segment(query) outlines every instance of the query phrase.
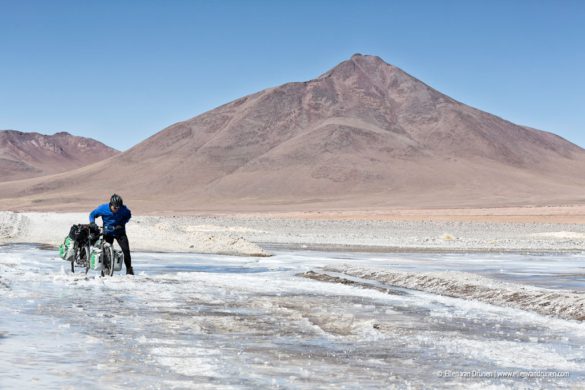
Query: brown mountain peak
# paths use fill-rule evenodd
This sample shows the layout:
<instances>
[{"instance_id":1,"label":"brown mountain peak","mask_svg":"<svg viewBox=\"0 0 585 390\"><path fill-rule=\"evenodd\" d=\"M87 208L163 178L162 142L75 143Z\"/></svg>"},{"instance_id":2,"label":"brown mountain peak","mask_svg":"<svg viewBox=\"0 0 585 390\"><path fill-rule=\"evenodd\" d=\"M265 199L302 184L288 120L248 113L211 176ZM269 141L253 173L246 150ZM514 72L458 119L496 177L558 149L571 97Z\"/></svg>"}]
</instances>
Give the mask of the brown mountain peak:
<instances>
[{"instance_id":1,"label":"brown mountain peak","mask_svg":"<svg viewBox=\"0 0 585 390\"><path fill-rule=\"evenodd\" d=\"M343 80L353 77L359 74L364 74L370 76L374 76L382 72L391 72L399 68L387 63L378 56L366 55L356 53L349 59L342 62L319 77L321 79L332 77Z\"/></svg>"},{"instance_id":2,"label":"brown mountain peak","mask_svg":"<svg viewBox=\"0 0 585 390\"><path fill-rule=\"evenodd\" d=\"M365 55L360 53L356 53L351 56L350 60L355 62L362 63L366 62L367 63L375 64L379 66L391 66L391 65L384 61L381 57L373 55Z\"/></svg>"}]
</instances>

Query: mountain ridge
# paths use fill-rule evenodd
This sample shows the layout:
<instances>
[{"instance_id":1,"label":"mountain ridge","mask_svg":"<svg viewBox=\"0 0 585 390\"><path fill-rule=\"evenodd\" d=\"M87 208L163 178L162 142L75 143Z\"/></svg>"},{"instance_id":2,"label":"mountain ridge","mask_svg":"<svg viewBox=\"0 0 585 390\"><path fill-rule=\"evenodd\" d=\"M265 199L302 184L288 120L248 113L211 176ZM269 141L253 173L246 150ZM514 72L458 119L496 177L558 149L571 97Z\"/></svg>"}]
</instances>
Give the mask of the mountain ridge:
<instances>
[{"instance_id":1,"label":"mountain ridge","mask_svg":"<svg viewBox=\"0 0 585 390\"><path fill-rule=\"evenodd\" d=\"M47 135L36 132L25 132L17 130L0 130L0 181L8 181L17 180L63 172L91 164L116 155L118 151L100 142L90 138L75 136L67 132L58 132L52 135Z\"/></svg>"},{"instance_id":2,"label":"mountain ridge","mask_svg":"<svg viewBox=\"0 0 585 390\"><path fill-rule=\"evenodd\" d=\"M72 178L57 178L61 190L73 188L72 180L83 185L86 191L73 191L80 201L107 187L113 192L124 193L156 208L164 204L177 208L198 208L202 203L211 207L232 204L308 204L317 199L322 204L343 204L358 208L379 205L386 207L445 206L542 202L581 201L580 188L585 182L585 150L551 133L518 125L452 99L376 56L355 55L312 80L288 83L245 96L194 117L169 126L126 151L104 162L71 173ZM25 194L40 205L47 203L42 197L49 187L41 181L21 184L15 195L0 186L0 198Z\"/></svg>"}]
</instances>

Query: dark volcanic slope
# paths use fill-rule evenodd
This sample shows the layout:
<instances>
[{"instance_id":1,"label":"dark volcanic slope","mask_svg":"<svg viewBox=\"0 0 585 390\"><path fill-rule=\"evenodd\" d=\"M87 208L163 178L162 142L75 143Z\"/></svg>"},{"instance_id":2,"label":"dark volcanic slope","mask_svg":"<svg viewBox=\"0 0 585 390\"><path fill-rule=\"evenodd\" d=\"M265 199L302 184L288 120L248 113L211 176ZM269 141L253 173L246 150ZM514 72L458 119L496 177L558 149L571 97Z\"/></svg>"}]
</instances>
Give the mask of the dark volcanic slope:
<instances>
[{"instance_id":1,"label":"dark volcanic slope","mask_svg":"<svg viewBox=\"0 0 585 390\"><path fill-rule=\"evenodd\" d=\"M290 83L245 97L183 122L170 126L126 152L104 163L79 171L74 180L93 192L105 185L157 208L192 209L221 205L325 203L342 207L415 207L517 204L581 200L580 188L585 182L585 151L553 134L519 126L451 99L377 57L356 55L316 79L306 82ZM19 188L19 193L39 202L40 193L56 193L72 186L72 177L51 179L58 183L50 185L41 181L28 182ZM90 198L87 191L78 193L79 199ZM9 192L0 188L0 195Z\"/></svg>"},{"instance_id":2,"label":"dark volcanic slope","mask_svg":"<svg viewBox=\"0 0 585 390\"><path fill-rule=\"evenodd\" d=\"M82 167L113 156L119 152L99 142L89 138L77 137L65 132L58 133L50 136L32 132L23 132L11 130L1 130L0 135L0 181L8 181L57 173Z\"/></svg>"}]
</instances>

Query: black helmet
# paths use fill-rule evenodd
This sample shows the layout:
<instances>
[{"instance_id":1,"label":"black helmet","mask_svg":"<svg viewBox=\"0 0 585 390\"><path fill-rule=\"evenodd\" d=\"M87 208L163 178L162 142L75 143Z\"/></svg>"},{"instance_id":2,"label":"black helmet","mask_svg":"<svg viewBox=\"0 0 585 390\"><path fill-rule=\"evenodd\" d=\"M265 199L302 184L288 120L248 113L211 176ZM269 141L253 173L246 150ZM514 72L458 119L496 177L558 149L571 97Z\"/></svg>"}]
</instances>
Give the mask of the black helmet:
<instances>
[{"instance_id":1,"label":"black helmet","mask_svg":"<svg viewBox=\"0 0 585 390\"><path fill-rule=\"evenodd\" d=\"M110 199L110 203L109 201L110 206L116 207L118 208L122 206L123 206L123 198L116 194L113 194Z\"/></svg>"}]
</instances>

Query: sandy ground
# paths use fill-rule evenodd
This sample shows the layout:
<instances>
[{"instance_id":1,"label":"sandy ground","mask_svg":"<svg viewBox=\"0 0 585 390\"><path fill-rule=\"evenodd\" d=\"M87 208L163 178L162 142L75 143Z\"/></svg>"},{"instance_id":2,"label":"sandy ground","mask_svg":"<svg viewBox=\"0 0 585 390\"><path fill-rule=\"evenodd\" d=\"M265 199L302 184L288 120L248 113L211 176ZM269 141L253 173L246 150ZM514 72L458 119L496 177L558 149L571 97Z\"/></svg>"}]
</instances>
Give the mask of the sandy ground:
<instances>
[{"instance_id":1,"label":"sandy ground","mask_svg":"<svg viewBox=\"0 0 585 390\"><path fill-rule=\"evenodd\" d=\"M127 227L132 249L140 251L187 252L246 255L269 255L270 248L279 247L357 251L566 251L581 252L585 246L585 223L579 223L584 208L536 208L456 210L398 211L393 213L359 212L318 212L267 214L238 214L183 216L135 216ZM73 223L87 223L87 213L26 213L0 212L0 244L29 242L57 245L63 240Z\"/></svg>"},{"instance_id":2,"label":"sandy ground","mask_svg":"<svg viewBox=\"0 0 585 390\"><path fill-rule=\"evenodd\" d=\"M374 209L352 210L338 209L306 211L270 212L264 215L273 217L316 220L333 220L340 221L344 220L383 221L430 221L455 222L534 223L585 224L585 205L558 205L556 206L493 207L446 209L445 208L419 209Z\"/></svg>"}]
</instances>

